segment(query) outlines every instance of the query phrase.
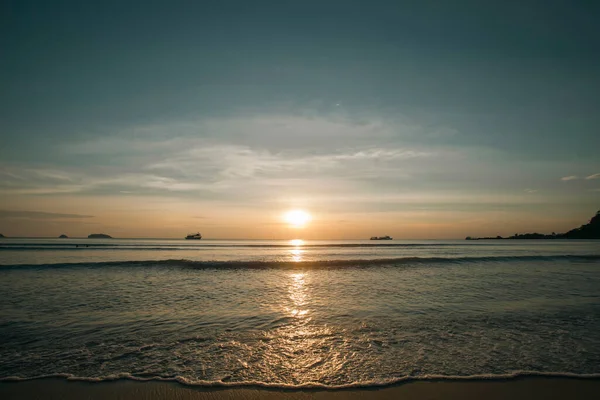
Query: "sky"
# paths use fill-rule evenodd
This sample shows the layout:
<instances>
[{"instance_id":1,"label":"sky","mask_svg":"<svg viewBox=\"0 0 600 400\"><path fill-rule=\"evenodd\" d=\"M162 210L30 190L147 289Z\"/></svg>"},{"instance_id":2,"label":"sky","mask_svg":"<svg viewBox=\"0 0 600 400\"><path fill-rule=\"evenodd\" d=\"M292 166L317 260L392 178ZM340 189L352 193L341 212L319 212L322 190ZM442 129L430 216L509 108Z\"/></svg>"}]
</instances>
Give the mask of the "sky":
<instances>
[{"instance_id":1,"label":"sky","mask_svg":"<svg viewBox=\"0 0 600 400\"><path fill-rule=\"evenodd\" d=\"M420 239L513 234L517 232L563 232L587 222L600 207L600 24L600 3L593 1L355 1L351 0L291 1L86 1L4 0L0 8L0 232L7 236L82 236L102 232L117 237L180 237L199 230L206 238L357 239L378 235ZM292 228L282 217L286 210L305 209L313 218L304 228Z\"/></svg>"}]
</instances>

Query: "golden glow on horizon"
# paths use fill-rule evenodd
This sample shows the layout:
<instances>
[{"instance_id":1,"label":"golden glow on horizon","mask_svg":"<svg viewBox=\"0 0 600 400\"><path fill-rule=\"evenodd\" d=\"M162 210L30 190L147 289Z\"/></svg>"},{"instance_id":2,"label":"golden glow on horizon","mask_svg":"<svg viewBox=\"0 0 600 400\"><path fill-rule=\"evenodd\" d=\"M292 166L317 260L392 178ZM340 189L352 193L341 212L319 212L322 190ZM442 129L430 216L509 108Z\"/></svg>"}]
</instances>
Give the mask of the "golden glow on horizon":
<instances>
[{"instance_id":1,"label":"golden glow on horizon","mask_svg":"<svg viewBox=\"0 0 600 400\"><path fill-rule=\"evenodd\" d=\"M300 239L292 239L294 240L290 240L290 244L294 246L302 246L304 244L304 240Z\"/></svg>"},{"instance_id":2,"label":"golden glow on horizon","mask_svg":"<svg viewBox=\"0 0 600 400\"><path fill-rule=\"evenodd\" d=\"M296 209L298 210L293 210L289 211L284 214L284 220L292 227L296 228L300 228L304 227L307 223L311 221L312 217L307 211Z\"/></svg>"}]
</instances>

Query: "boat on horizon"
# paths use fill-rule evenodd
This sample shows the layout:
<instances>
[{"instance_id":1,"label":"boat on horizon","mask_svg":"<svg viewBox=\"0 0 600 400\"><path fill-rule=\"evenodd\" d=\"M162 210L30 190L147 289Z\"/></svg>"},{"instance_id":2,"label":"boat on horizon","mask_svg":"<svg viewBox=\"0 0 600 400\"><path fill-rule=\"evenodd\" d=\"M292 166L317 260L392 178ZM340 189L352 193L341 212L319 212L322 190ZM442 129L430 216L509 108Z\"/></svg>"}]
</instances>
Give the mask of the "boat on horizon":
<instances>
[{"instance_id":1,"label":"boat on horizon","mask_svg":"<svg viewBox=\"0 0 600 400\"><path fill-rule=\"evenodd\" d=\"M202 236L199 232L195 234L189 234L184 238L187 240L201 240L202 238Z\"/></svg>"},{"instance_id":2,"label":"boat on horizon","mask_svg":"<svg viewBox=\"0 0 600 400\"><path fill-rule=\"evenodd\" d=\"M371 240L393 240L393 238L389 236L385 235L387 236L374 236L369 239Z\"/></svg>"}]
</instances>

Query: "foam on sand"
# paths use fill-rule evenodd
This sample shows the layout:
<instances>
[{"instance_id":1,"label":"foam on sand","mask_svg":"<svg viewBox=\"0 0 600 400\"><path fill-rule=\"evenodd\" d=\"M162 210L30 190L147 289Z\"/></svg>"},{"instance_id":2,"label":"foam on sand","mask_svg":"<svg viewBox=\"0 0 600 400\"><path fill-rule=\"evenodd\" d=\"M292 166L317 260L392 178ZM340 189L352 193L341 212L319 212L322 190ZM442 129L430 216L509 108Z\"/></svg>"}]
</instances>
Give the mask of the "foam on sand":
<instances>
[{"instance_id":1,"label":"foam on sand","mask_svg":"<svg viewBox=\"0 0 600 400\"><path fill-rule=\"evenodd\" d=\"M136 399L219 400L252 400L257 399L278 400L329 399L336 400L373 399L377 400L398 399L484 399L489 400L510 398L511 400L530 399L595 399L600 391L600 379L594 378L583 379L563 377L534 377L530 376L510 379L477 379L416 381L384 387L349 388L336 390L262 387L216 387L186 386L172 382L121 380L98 383L75 381L54 378L0 383L0 398L5 399L90 399Z\"/></svg>"}]
</instances>

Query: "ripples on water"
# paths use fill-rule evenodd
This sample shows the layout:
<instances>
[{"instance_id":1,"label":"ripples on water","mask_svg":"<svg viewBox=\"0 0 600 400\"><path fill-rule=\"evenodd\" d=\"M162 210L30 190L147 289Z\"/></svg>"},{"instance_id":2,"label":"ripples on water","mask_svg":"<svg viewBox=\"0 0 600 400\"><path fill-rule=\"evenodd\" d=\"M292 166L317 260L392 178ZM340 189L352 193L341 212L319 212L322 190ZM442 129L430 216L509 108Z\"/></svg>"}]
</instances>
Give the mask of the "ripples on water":
<instances>
[{"instance_id":1,"label":"ripples on water","mask_svg":"<svg viewBox=\"0 0 600 400\"><path fill-rule=\"evenodd\" d=\"M259 382L294 385L312 383L334 386L356 383L388 382L407 377L501 375L524 371L585 374L600 373L600 249L597 242L549 242L470 244L462 242L424 242L414 246L369 247L367 242L333 243L323 246L286 245L250 247L257 242L213 243L224 246L158 250L141 249L135 242L122 241L133 249L116 249L112 241L110 250L45 248L37 241L11 242L15 249L0 242L0 357L0 377L30 377L59 374L96 378L124 375L183 379L187 382ZM150 247L169 247L173 241L153 242ZM182 258L196 261L143 261ZM336 263L321 263L325 260L343 260ZM36 247L28 252L19 247ZM390 258L379 262L363 261Z\"/></svg>"}]
</instances>

